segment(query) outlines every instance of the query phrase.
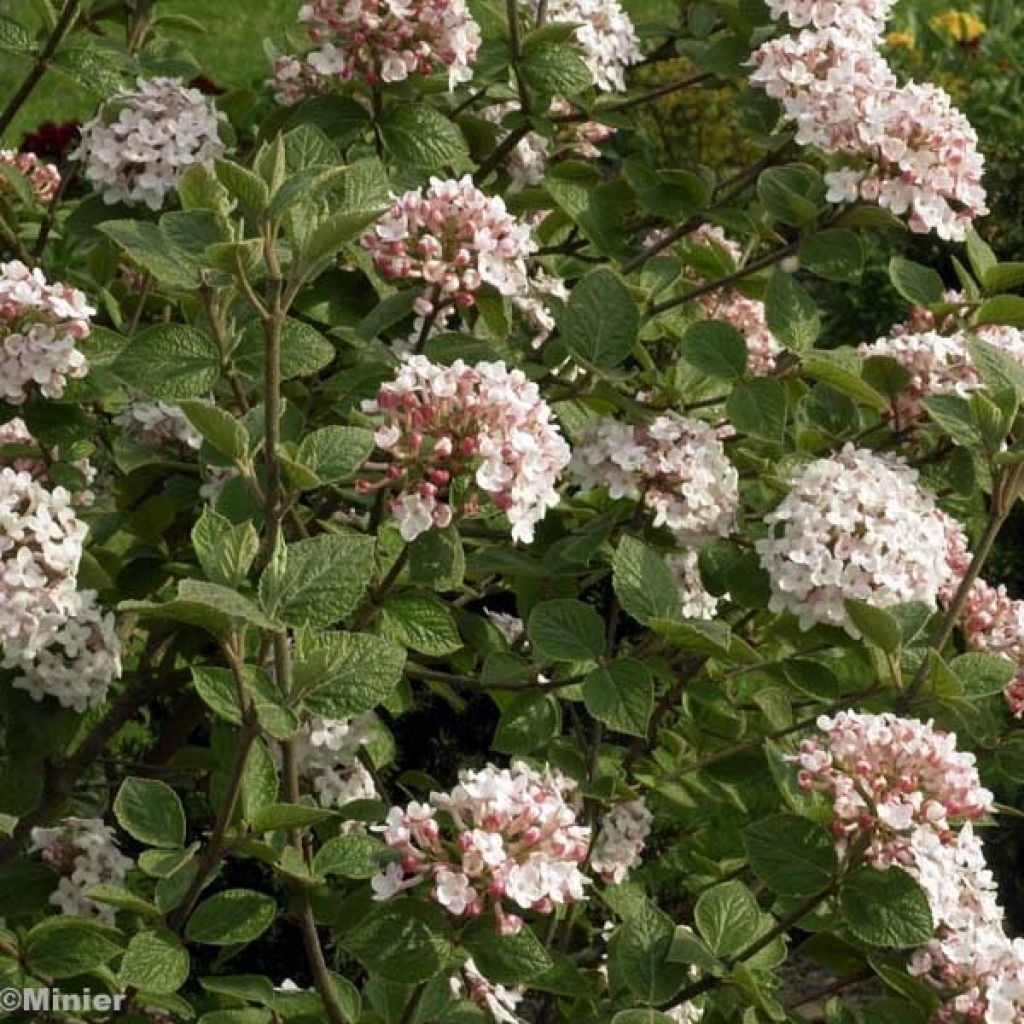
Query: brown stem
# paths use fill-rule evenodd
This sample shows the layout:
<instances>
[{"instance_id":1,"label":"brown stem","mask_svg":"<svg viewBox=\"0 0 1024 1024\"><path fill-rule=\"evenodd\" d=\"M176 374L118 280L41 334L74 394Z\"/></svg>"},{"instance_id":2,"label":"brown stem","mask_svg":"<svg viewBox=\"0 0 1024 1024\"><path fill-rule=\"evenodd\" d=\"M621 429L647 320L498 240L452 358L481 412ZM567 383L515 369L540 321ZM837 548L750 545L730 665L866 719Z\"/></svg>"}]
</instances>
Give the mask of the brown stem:
<instances>
[{"instance_id":1,"label":"brown stem","mask_svg":"<svg viewBox=\"0 0 1024 1024\"><path fill-rule=\"evenodd\" d=\"M619 112L643 105L703 83L716 77L710 73L703 73L678 81L664 84L645 93L602 106L598 106L589 112L581 111L551 117L553 123L576 123L588 121L606 113Z\"/></svg>"},{"instance_id":2,"label":"brown stem","mask_svg":"<svg viewBox=\"0 0 1024 1024\"><path fill-rule=\"evenodd\" d=\"M409 549L406 545L396 558L381 583L372 592L356 618L354 629L358 631L366 628L374 618L384 598L391 590L404 568L409 558Z\"/></svg>"},{"instance_id":3,"label":"brown stem","mask_svg":"<svg viewBox=\"0 0 1024 1024\"><path fill-rule=\"evenodd\" d=\"M57 21L43 48L24 79L0 114L0 139L6 133L17 114L33 92L48 69L50 62L71 26L78 11L80 0L67 0Z\"/></svg>"}]
</instances>

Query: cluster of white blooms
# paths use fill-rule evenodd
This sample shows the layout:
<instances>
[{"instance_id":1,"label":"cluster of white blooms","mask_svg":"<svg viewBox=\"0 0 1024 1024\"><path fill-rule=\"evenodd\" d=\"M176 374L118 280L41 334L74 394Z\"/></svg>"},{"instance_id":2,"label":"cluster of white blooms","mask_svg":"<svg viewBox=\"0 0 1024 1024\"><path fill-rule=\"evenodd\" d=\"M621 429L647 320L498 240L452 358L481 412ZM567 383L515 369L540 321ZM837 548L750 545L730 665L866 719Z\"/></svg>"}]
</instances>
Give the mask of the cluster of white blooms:
<instances>
[{"instance_id":1,"label":"cluster of white blooms","mask_svg":"<svg viewBox=\"0 0 1024 1024\"><path fill-rule=\"evenodd\" d=\"M309 97L325 92L329 85L331 79L320 74L306 58L290 55L282 55L274 61L272 77L268 83L273 92L275 100L283 106L292 106Z\"/></svg>"},{"instance_id":2,"label":"cluster of white blooms","mask_svg":"<svg viewBox=\"0 0 1024 1024\"><path fill-rule=\"evenodd\" d=\"M149 80L139 79L136 88L119 92L104 104L95 117L83 126L80 144L72 156L84 163L84 175L96 185L107 203L141 203L154 210L161 208L167 195L189 168L198 164L207 166L225 150L218 131L222 117L216 110L211 98L173 78L156 78Z\"/></svg>"},{"instance_id":3,"label":"cluster of white blooms","mask_svg":"<svg viewBox=\"0 0 1024 1024\"><path fill-rule=\"evenodd\" d=\"M375 900L386 900L429 879L431 897L455 917L478 917L490 907L501 934L517 934L524 923L519 915L506 909L506 901L523 910L549 915L557 905L583 900L588 879L579 868L589 854L590 828L576 823L575 783L552 768L538 771L521 762L514 762L509 770L488 765L479 771L461 771L459 784L449 793L431 792L428 802L391 808L385 825L374 827L401 858L372 879Z\"/></svg>"},{"instance_id":4,"label":"cluster of white blooms","mask_svg":"<svg viewBox=\"0 0 1024 1024\"><path fill-rule=\"evenodd\" d=\"M46 645L40 649L38 635L11 637L4 643L3 668L15 668L19 673L12 683L15 688L25 690L34 700L41 701L47 696L55 698L62 706L82 713L105 702L111 683L121 675L121 646L113 615L99 607L94 591L79 591L74 594L68 617L46 636Z\"/></svg>"},{"instance_id":5,"label":"cluster of white blooms","mask_svg":"<svg viewBox=\"0 0 1024 1024\"><path fill-rule=\"evenodd\" d=\"M450 90L472 78L472 68L481 44L481 31L464 0L312 0L300 9L299 20L309 26L309 35L318 48L304 58L304 64L324 82L361 80L371 85L400 82L415 74L431 74L437 67L447 70ZM300 82L308 73L289 68L291 82Z\"/></svg>"},{"instance_id":6,"label":"cluster of white blooms","mask_svg":"<svg viewBox=\"0 0 1024 1024\"><path fill-rule=\"evenodd\" d=\"M704 1008L691 1001L685 1001L663 1012L665 1015L677 1024L699 1024L704 1014Z\"/></svg>"},{"instance_id":7,"label":"cluster of white blooms","mask_svg":"<svg viewBox=\"0 0 1024 1024\"><path fill-rule=\"evenodd\" d=\"M641 500L654 514L654 526L666 526L684 546L695 546L715 537L726 537L734 530L739 499L737 471L727 457L723 446L710 425L669 412L661 415L650 424L634 425L603 417L588 424L573 454L572 469L583 488L605 487L611 497Z\"/></svg>"},{"instance_id":8,"label":"cluster of white blooms","mask_svg":"<svg viewBox=\"0 0 1024 1024\"><path fill-rule=\"evenodd\" d=\"M935 989L943 1002L933 1019L948 1024L971 1020L994 1024L1012 1024L1024 1018L1024 940L1008 938L993 878L971 824L993 807L993 795L981 785L973 754L957 751L955 735L934 730L932 723L849 711L817 721L823 736L803 740L799 754L793 756L801 787L828 793L833 805L833 830L843 855L853 842L866 843L868 861L881 871L897 866L915 878L928 897L934 928L933 940L913 953L907 969Z\"/></svg>"},{"instance_id":9,"label":"cluster of white blooms","mask_svg":"<svg viewBox=\"0 0 1024 1024\"><path fill-rule=\"evenodd\" d=\"M595 121L561 120L554 123L554 135L550 141L538 132L531 131L521 138L502 163L510 177L510 191L517 191L540 183L544 177L550 160L560 157L575 157L583 159L596 159L600 156L599 143L606 141L615 134L615 129ZM479 115L488 122L498 125L511 113L520 110L520 104L514 100L485 107ZM552 102L547 115L552 118L563 117L571 112L570 105L564 99L556 98Z\"/></svg>"},{"instance_id":10,"label":"cluster of white blooms","mask_svg":"<svg viewBox=\"0 0 1024 1024\"><path fill-rule=\"evenodd\" d=\"M923 413L921 400L929 396L954 394L964 397L981 386L981 377L973 363L967 343L968 337L961 331L946 335L933 330L915 333L901 329L868 345L859 346L859 354L865 358L880 356L892 358L906 370L911 378L904 391L896 398L895 411L902 419L916 418ZM977 337L999 349L1024 366L1024 332L1012 327L987 327L977 330Z\"/></svg>"},{"instance_id":11,"label":"cluster of white blooms","mask_svg":"<svg viewBox=\"0 0 1024 1024\"><path fill-rule=\"evenodd\" d=\"M42 161L32 152L21 153L8 149L0 149L0 165L10 167L22 174L28 181L34 196L39 202L49 202L56 196L61 184L61 176L56 166ZM0 176L0 192L6 191L4 179Z\"/></svg>"},{"instance_id":12,"label":"cluster of white blooms","mask_svg":"<svg viewBox=\"0 0 1024 1024\"><path fill-rule=\"evenodd\" d=\"M239 471L233 467L225 467L209 465L203 467L203 475L202 482L199 488L199 495L201 499L215 506L219 500L224 489L230 481L239 477Z\"/></svg>"},{"instance_id":13,"label":"cluster of white blooms","mask_svg":"<svg viewBox=\"0 0 1024 1024\"><path fill-rule=\"evenodd\" d=\"M1024 719L1024 602L1010 598L1004 586L993 586L982 580L976 580L969 591L963 615L963 627L968 646L973 650L1001 656L1012 662L1017 668L1016 677L1005 687L1004 696L1009 710L1015 718Z\"/></svg>"},{"instance_id":14,"label":"cluster of white blooms","mask_svg":"<svg viewBox=\"0 0 1024 1024\"><path fill-rule=\"evenodd\" d=\"M178 406L161 401L140 399L130 402L112 421L120 427L128 438L147 447L179 446L198 451L202 444L202 437Z\"/></svg>"},{"instance_id":15,"label":"cluster of white blooms","mask_svg":"<svg viewBox=\"0 0 1024 1024\"><path fill-rule=\"evenodd\" d=\"M88 527L76 517L70 493L60 486L50 490L34 480L30 473L0 467L0 643L17 642L27 657L44 647L49 637L77 608L75 584Z\"/></svg>"},{"instance_id":16,"label":"cluster of white blooms","mask_svg":"<svg viewBox=\"0 0 1024 1024\"><path fill-rule=\"evenodd\" d=\"M890 4L849 0L823 0L819 4L785 0L771 4L774 17L786 17L794 27L808 26L796 35L767 40L753 55L752 82L782 103L787 118L796 124L796 142L853 159L854 164L826 173L829 202L874 201L897 216L906 216L910 229L923 234L934 230L942 239L963 241L972 221L988 212L982 180L984 163L973 128L945 91L929 84L900 84L881 52Z\"/></svg>"},{"instance_id":17,"label":"cluster of white blooms","mask_svg":"<svg viewBox=\"0 0 1024 1024\"><path fill-rule=\"evenodd\" d=\"M36 480L43 483L50 482L49 463L61 460L60 448L47 449L33 437L24 421L19 418L14 418L0 425L0 464L7 465L19 472L27 472ZM77 505L91 505L96 496L88 488L96 479L97 471L88 458L80 458L70 464L81 474L84 489L74 492L74 499ZM14 453L9 457L3 448L13 449Z\"/></svg>"},{"instance_id":18,"label":"cluster of white blooms","mask_svg":"<svg viewBox=\"0 0 1024 1024\"><path fill-rule=\"evenodd\" d=\"M60 876L58 887L50 896L50 903L59 908L63 914L98 918L105 923L113 924L116 913L115 907L97 903L85 896L85 891L97 884L118 884L123 882L134 861L120 852L115 830L99 819L68 817L57 828L36 828L32 829L30 852L40 852L42 860Z\"/></svg>"},{"instance_id":19,"label":"cluster of white blooms","mask_svg":"<svg viewBox=\"0 0 1024 1024\"><path fill-rule=\"evenodd\" d=\"M359 749L369 741L375 716L368 713L351 719L328 719L316 716L304 723L297 737L295 756L300 776L311 782L316 796L322 806L340 808L353 801L375 799L376 789L373 777L358 757Z\"/></svg>"},{"instance_id":20,"label":"cluster of white blooms","mask_svg":"<svg viewBox=\"0 0 1024 1024\"><path fill-rule=\"evenodd\" d=\"M474 293L483 284L490 284L504 296L525 296L529 293L528 257L538 249L528 225L511 215L500 197L490 197L478 189L468 175L459 180L431 179L427 188L414 189L394 199L391 209L362 237L362 244L371 254L379 272L387 278L419 280L429 286L416 302L416 312L425 316L443 307L469 308L474 302Z\"/></svg>"},{"instance_id":21,"label":"cluster of white blooms","mask_svg":"<svg viewBox=\"0 0 1024 1024\"><path fill-rule=\"evenodd\" d=\"M749 298L737 290L725 288L700 296L697 304L708 318L724 321L742 334L746 343L748 369L755 375L764 376L774 371L781 347L767 326L764 302ZM704 248L713 247L725 254L734 268L739 268L742 256L741 248L717 226L703 224L689 236L688 243ZM699 278L693 283L702 284L703 280Z\"/></svg>"},{"instance_id":22,"label":"cluster of white blooms","mask_svg":"<svg viewBox=\"0 0 1024 1024\"><path fill-rule=\"evenodd\" d=\"M718 610L720 599L711 594L705 587L700 573L697 549L687 549L668 556L666 562L675 580L681 604L681 613L684 619L696 619L709 620L714 618Z\"/></svg>"},{"instance_id":23,"label":"cluster of white blooms","mask_svg":"<svg viewBox=\"0 0 1024 1024\"><path fill-rule=\"evenodd\" d=\"M90 318L96 313L81 291L59 282L50 285L40 269L31 270L19 261L0 263L0 399L17 405L25 402L34 388L46 398L55 399L62 397L68 378L83 378L88 372L88 361L75 345L90 334Z\"/></svg>"},{"instance_id":24,"label":"cluster of white blooms","mask_svg":"<svg viewBox=\"0 0 1024 1024\"><path fill-rule=\"evenodd\" d=\"M386 476L374 484L364 479L357 484L362 491L398 484L402 489L390 506L404 538L409 541L433 527L445 527L457 516L477 515L481 495L507 515L514 541L532 542L535 526L560 499L554 486L572 456L550 409L540 396L539 388L518 369L508 370L502 362L482 363L470 368L459 359L450 366L436 365L423 356L405 357L392 380L382 385L375 400L364 403L364 412L386 416L386 423L375 432L376 443L391 459ZM453 492L459 494L457 506L452 505Z\"/></svg>"},{"instance_id":25,"label":"cluster of white blooms","mask_svg":"<svg viewBox=\"0 0 1024 1024\"><path fill-rule=\"evenodd\" d=\"M520 1018L516 1016L516 1010L523 997L521 989L509 987L491 982L480 971L472 958L468 958L463 964L459 972L449 979L451 991L455 998L467 997L490 1013L493 1020L499 1024L521 1024Z\"/></svg>"},{"instance_id":26,"label":"cluster of white blooms","mask_svg":"<svg viewBox=\"0 0 1024 1024\"><path fill-rule=\"evenodd\" d=\"M642 58L635 27L619 0L550 0L544 5L547 22L578 23L573 38L580 48L596 88L602 91L622 91L626 90L625 69L639 62ZM540 0L520 0L535 15L541 5Z\"/></svg>"},{"instance_id":27,"label":"cluster of white blooms","mask_svg":"<svg viewBox=\"0 0 1024 1024\"><path fill-rule=\"evenodd\" d=\"M756 544L761 563L771 579L771 610L796 614L804 630L818 623L839 626L856 638L860 635L849 619L844 602L855 599L881 608L915 601L935 606L943 588L949 584L953 572L948 561L947 519L940 514L932 496L918 486L918 473L893 456L882 455L847 444L838 454L808 464L795 474L790 492L766 519L770 533Z\"/></svg>"},{"instance_id":28,"label":"cluster of white blooms","mask_svg":"<svg viewBox=\"0 0 1024 1024\"><path fill-rule=\"evenodd\" d=\"M643 797L635 800L616 805L602 818L600 829L591 849L590 866L609 884L619 884L627 879L632 869L639 865L646 840L650 833L653 816L646 806Z\"/></svg>"},{"instance_id":29,"label":"cluster of white blooms","mask_svg":"<svg viewBox=\"0 0 1024 1024\"><path fill-rule=\"evenodd\" d=\"M505 613L485 608L484 613L510 646L516 645L524 634L524 624L521 618L509 613Z\"/></svg>"}]
</instances>

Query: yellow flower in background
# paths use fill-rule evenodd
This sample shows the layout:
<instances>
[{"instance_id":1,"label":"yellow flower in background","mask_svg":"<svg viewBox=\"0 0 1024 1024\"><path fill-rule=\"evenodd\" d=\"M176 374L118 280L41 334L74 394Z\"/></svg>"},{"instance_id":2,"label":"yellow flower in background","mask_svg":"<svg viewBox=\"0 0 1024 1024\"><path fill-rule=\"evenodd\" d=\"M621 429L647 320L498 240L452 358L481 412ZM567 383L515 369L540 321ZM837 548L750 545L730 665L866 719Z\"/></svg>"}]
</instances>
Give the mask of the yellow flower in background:
<instances>
[{"instance_id":1,"label":"yellow flower in background","mask_svg":"<svg viewBox=\"0 0 1024 1024\"><path fill-rule=\"evenodd\" d=\"M970 12L951 9L929 20L930 27L959 43L973 43L979 40L986 32L986 24Z\"/></svg>"},{"instance_id":2,"label":"yellow flower in background","mask_svg":"<svg viewBox=\"0 0 1024 1024\"><path fill-rule=\"evenodd\" d=\"M909 50L914 50L916 41L913 33L906 31L894 31L887 34L886 41L889 46L896 48L903 48Z\"/></svg>"}]
</instances>

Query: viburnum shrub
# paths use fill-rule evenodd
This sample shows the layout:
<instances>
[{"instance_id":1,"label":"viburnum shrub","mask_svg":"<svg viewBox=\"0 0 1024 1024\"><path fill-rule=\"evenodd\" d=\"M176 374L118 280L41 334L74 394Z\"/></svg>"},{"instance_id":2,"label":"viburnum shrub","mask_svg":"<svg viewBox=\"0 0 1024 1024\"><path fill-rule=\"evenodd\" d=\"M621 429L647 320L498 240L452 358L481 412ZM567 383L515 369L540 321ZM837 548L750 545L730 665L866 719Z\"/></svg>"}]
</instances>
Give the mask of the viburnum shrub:
<instances>
[{"instance_id":1,"label":"viburnum shrub","mask_svg":"<svg viewBox=\"0 0 1024 1024\"><path fill-rule=\"evenodd\" d=\"M1000 261L974 226L987 210L978 137L939 86L903 79L886 55L890 1L319 0L295 8L294 32L272 43L258 88L226 92L166 34L182 20L156 3L65 2L37 31L0 17L0 49L24 77L2 104L0 136L58 72L93 90L96 111L82 126L45 124L0 159L0 987L122 996L115 1010L61 1003L12 1012L11 1020L227 1024L760 1024L1020 1024L1024 1019L1024 939L1016 938L992 839L1014 835L1024 776L1024 597L989 562L1024 490L1024 264ZM760 155L749 167L664 166L654 133L663 96L732 90L738 149ZM885 257L905 313L885 331L845 323L839 348L824 297L858 289L868 257ZM917 234L932 237L936 268L905 258Z\"/></svg>"}]
</instances>

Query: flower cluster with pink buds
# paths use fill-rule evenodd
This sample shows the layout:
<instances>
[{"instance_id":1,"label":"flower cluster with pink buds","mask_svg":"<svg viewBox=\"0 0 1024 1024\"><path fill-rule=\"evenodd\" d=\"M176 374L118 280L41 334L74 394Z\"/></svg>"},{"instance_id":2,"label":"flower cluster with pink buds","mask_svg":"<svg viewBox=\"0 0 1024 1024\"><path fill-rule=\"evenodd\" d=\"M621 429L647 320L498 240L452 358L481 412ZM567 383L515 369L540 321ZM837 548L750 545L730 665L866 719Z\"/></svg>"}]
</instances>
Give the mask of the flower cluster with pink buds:
<instances>
[{"instance_id":1,"label":"flower cluster with pink buds","mask_svg":"<svg viewBox=\"0 0 1024 1024\"><path fill-rule=\"evenodd\" d=\"M1024 602L1010 598L1004 585L994 586L977 579L968 593L963 615L963 630L969 649L1003 657L1013 663L1017 670L1015 678L1005 687L1004 696L1010 713L1017 719L1024 719Z\"/></svg>"},{"instance_id":2,"label":"flower cluster with pink buds","mask_svg":"<svg viewBox=\"0 0 1024 1024\"><path fill-rule=\"evenodd\" d=\"M628 14L618 0L548 0L545 7L545 19L549 22L577 23L573 38L582 52L583 58L589 69L596 89L607 92L626 90L625 69L639 62L642 58L635 27ZM539 0L519 0L524 6L536 15L540 6Z\"/></svg>"},{"instance_id":3,"label":"flower cluster with pink buds","mask_svg":"<svg viewBox=\"0 0 1024 1024\"><path fill-rule=\"evenodd\" d=\"M798 767L798 782L804 789L826 793L832 802L834 832L840 853L846 855L853 846L863 847L869 863L878 870L902 869L917 881L928 899L935 933L927 945L913 952L906 970L935 990L942 1002L933 1019L944 1024L978 1021L987 1024L1014 1024L1024 1016L1024 940L1008 938L995 882L971 823L993 809L993 795L981 785L973 754L957 751L956 737L916 720L846 711L817 721L823 736L807 738L790 761Z\"/></svg>"},{"instance_id":4,"label":"flower cluster with pink buds","mask_svg":"<svg viewBox=\"0 0 1024 1024\"><path fill-rule=\"evenodd\" d=\"M650 833L653 816L646 806L644 800L640 798L614 806L603 818L591 851L590 866L608 884L619 884L627 879L631 871L639 865L646 841Z\"/></svg>"},{"instance_id":5,"label":"flower cluster with pink buds","mask_svg":"<svg viewBox=\"0 0 1024 1024\"><path fill-rule=\"evenodd\" d=\"M33 437L24 421L17 417L0 425L0 464L9 466L19 472L27 472L36 480L47 485L52 485L50 468L53 463L61 460L60 448L44 446ZM82 489L73 491L75 503L81 506L87 506L93 503L95 496L88 488L96 481L97 471L88 458L79 458L69 464L81 475Z\"/></svg>"},{"instance_id":6,"label":"flower cluster with pink buds","mask_svg":"<svg viewBox=\"0 0 1024 1024\"><path fill-rule=\"evenodd\" d=\"M714 538L727 536L734 530L739 502L738 476L714 430L709 424L666 412L649 424L633 425L608 418L599 418L587 425L573 454L572 469L582 488L606 487L610 497L640 500L653 514L653 525L667 527L684 547L696 546Z\"/></svg>"},{"instance_id":7,"label":"flower cluster with pink buds","mask_svg":"<svg viewBox=\"0 0 1024 1024\"><path fill-rule=\"evenodd\" d=\"M297 88L313 75L323 82L361 80L372 86L403 81L413 75L428 75L438 69L447 70L450 90L472 78L472 67L481 44L481 33L464 0L313 0L301 7L298 20L307 25L316 49L301 60L306 67L299 71L292 64L280 69ZM294 89L284 89L285 96L292 97ZM325 87L313 83L317 92ZM300 58L286 58L300 63Z\"/></svg>"},{"instance_id":8,"label":"flower cluster with pink buds","mask_svg":"<svg viewBox=\"0 0 1024 1024\"><path fill-rule=\"evenodd\" d=\"M722 289L698 297L697 304L707 317L727 323L742 334L746 343L748 370L761 377L774 371L781 347L767 326L764 302L750 298L735 289ZM717 226L704 223L687 238L691 244L706 248L712 247L725 255L734 268L740 267L742 256L741 248ZM703 280L699 278L693 283L702 284Z\"/></svg>"},{"instance_id":9,"label":"flower cluster with pink buds","mask_svg":"<svg viewBox=\"0 0 1024 1024\"><path fill-rule=\"evenodd\" d=\"M50 203L56 195L61 185L61 176L56 166L41 160L33 152L19 152L8 149L0 149L0 165L12 168L22 174L27 180L36 200L41 203ZM0 176L0 193L6 190L4 179Z\"/></svg>"},{"instance_id":10,"label":"flower cluster with pink buds","mask_svg":"<svg viewBox=\"0 0 1024 1024\"><path fill-rule=\"evenodd\" d=\"M768 40L753 55L751 82L782 103L787 118L795 124L797 144L819 147L823 152L852 159L852 164L826 173L829 202L874 201L897 217L906 217L910 229L921 234L935 231L941 239L963 241L973 220L988 212L982 180L984 163L973 128L945 91L929 84L900 84L881 53L885 22L891 5L886 2L775 0L770 7L775 18L785 16L794 27L808 26L796 35Z\"/></svg>"},{"instance_id":11,"label":"flower cluster with pink buds","mask_svg":"<svg viewBox=\"0 0 1024 1024\"><path fill-rule=\"evenodd\" d=\"M202 437L178 406L161 401L140 399L130 402L112 421L122 429L126 437L143 446L155 448L173 446L198 451L202 444Z\"/></svg>"},{"instance_id":12,"label":"flower cluster with pink buds","mask_svg":"<svg viewBox=\"0 0 1024 1024\"><path fill-rule=\"evenodd\" d=\"M576 823L575 783L552 768L538 771L519 761L506 770L489 765L478 771L463 771L458 785L449 793L431 792L428 802L391 808L385 825L375 827L399 859L372 879L375 900L389 900L405 890L424 883L431 885L430 896L455 917L475 917L490 911L501 934L516 934L524 924L522 918L508 907L549 915L557 906L585 899L588 879L580 869L589 854L590 828Z\"/></svg>"},{"instance_id":13,"label":"flower cluster with pink buds","mask_svg":"<svg viewBox=\"0 0 1024 1024\"><path fill-rule=\"evenodd\" d=\"M490 197L478 189L468 175L459 180L431 179L427 188L414 189L395 199L390 210L362 237L362 246L370 253L379 272L388 279L423 281L427 287L414 308L423 317L446 307L468 308L474 304L474 294L482 284L489 284L506 296L524 296L529 290L527 259L538 249L528 226L509 214L501 197Z\"/></svg>"},{"instance_id":14,"label":"flower cluster with pink buds","mask_svg":"<svg viewBox=\"0 0 1024 1024\"><path fill-rule=\"evenodd\" d=\"M469 958L463 964L459 972L449 979L450 988L453 996L457 999L466 997L488 1012L496 1024L521 1024L521 1019L516 1016L516 1010L523 997L521 989L509 987L492 982L481 973L473 959Z\"/></svg>"},{"instance_id":15,"label":"flower cluster with pink buds","mask_svg":"<svg viewBox=\"0 0 1024 1024\"><path fill-rule=\"evenodd\" d=\"M197 89L187 87L177 78L140 79L135 89L122 90L105 103L96 116L82 127L81 142L72 157L84 162L84 175L96 185L106 203L143 204L158 211L184 174L194 165L210 166L225 148L218 134L221 120L212 99Z\"/></svg>"},{"instance_id":16,"label":"flower cluster with pink buds","mask_svg":"<svg viewBox=\"0 0 1024 1024\"><path fill-rule=\"evenodd\" d=\"M390 459L384 477L373 484L365 478L357 485L364 493L378 487L397 486L401 492L391 501L391 512L407 542L431 528L448 526L456 517L478 515L482 496L507 517L514 540L530 543L536 525L559 500L555 485L572 456L548 405L542 400L538 387L519 370L508 370L503 363L481 363L471 368L459 359L450 366L437 365L421 355L404 358L393 380L382 385L375 400L364 403L364 411L385 416L385 423L376 431L376 444Z\"/></svg>"},{"instance_id":17,"label":"flower cluster with pink buds","mask_svg":"<svg viewBox=\"0 0 1024 1024\"><path fill-rule=\"evenodd\" d=\"M677 592L680 600L682 618L687 619L712 620L718 612L720 600L728 599L728 594L723 598L716 597L707 590L702 579L699 566L699 555L697 549L686 549L667 556L666 563L675 580Z\"/></svg>"},{"instance_id":18,"label":"flower cluster with pink buds","mask_svg":"<svg viewBox=\"0 0 1024 1024\"><path fill-rule=\"evenodd\" d=\"M322 75L309 63L308 59L292 55L282 55L274 61L272 76L268 84L273 92L276 102L283 106L293 106L305 99L326 92L331 79Z\"/></svg>"},{"instance_id":19,"label":"flower cluster with pink buds","mask_svg":"<svg viewBox=\"0 0 1024 1024\"><path fill-rule=\"evenodd\" d=\"M896 458L846 445L838 454L809 463L795 474L789 495L764 519L770 532L755 545L771 583L771 610L796 614L803 630L820 623L842 627L854 638L860 635L848 616L844 602L855 599L882 608L916 601L935 607L943 591L955 579L950 560L949 520L937 507L933 497L918 486L918 472Z\"/></svg>"},{"instance_id":20,"label":"flower cluster with pink buds","mask_svg":"<svg viewBox=\"0 0 1024 1024\"><path fill-rule=\"evenodd\" d=\"M82 292L61 282L49 284L40 269L31 270L19 261L0 263L0 399L13 404L22 404L34 390L46 398L57 399L63 395L68 379L83 378L89 370L86 358L76 345L90 334L90 319L95 313Z\"/></svg>"},{"instance_id":21,"label":"flower cluster with pink buds","mask_svg":"<svg viewBox=\"0 0 1024 1024\"><path fill-rule=\"evenodd\" d=\"M57 887L50 897L50 903L59 908L63 914L95 918L107 924L114 924L116 909L110 905L98 903L84 895L89 888L101 884L121 884L135 863L120 851L115 830L100 819L67 817L56 828L34 828L31 833L30 852L39 853L43 862L60 876Z\"/></svg>"}]
</instances>

